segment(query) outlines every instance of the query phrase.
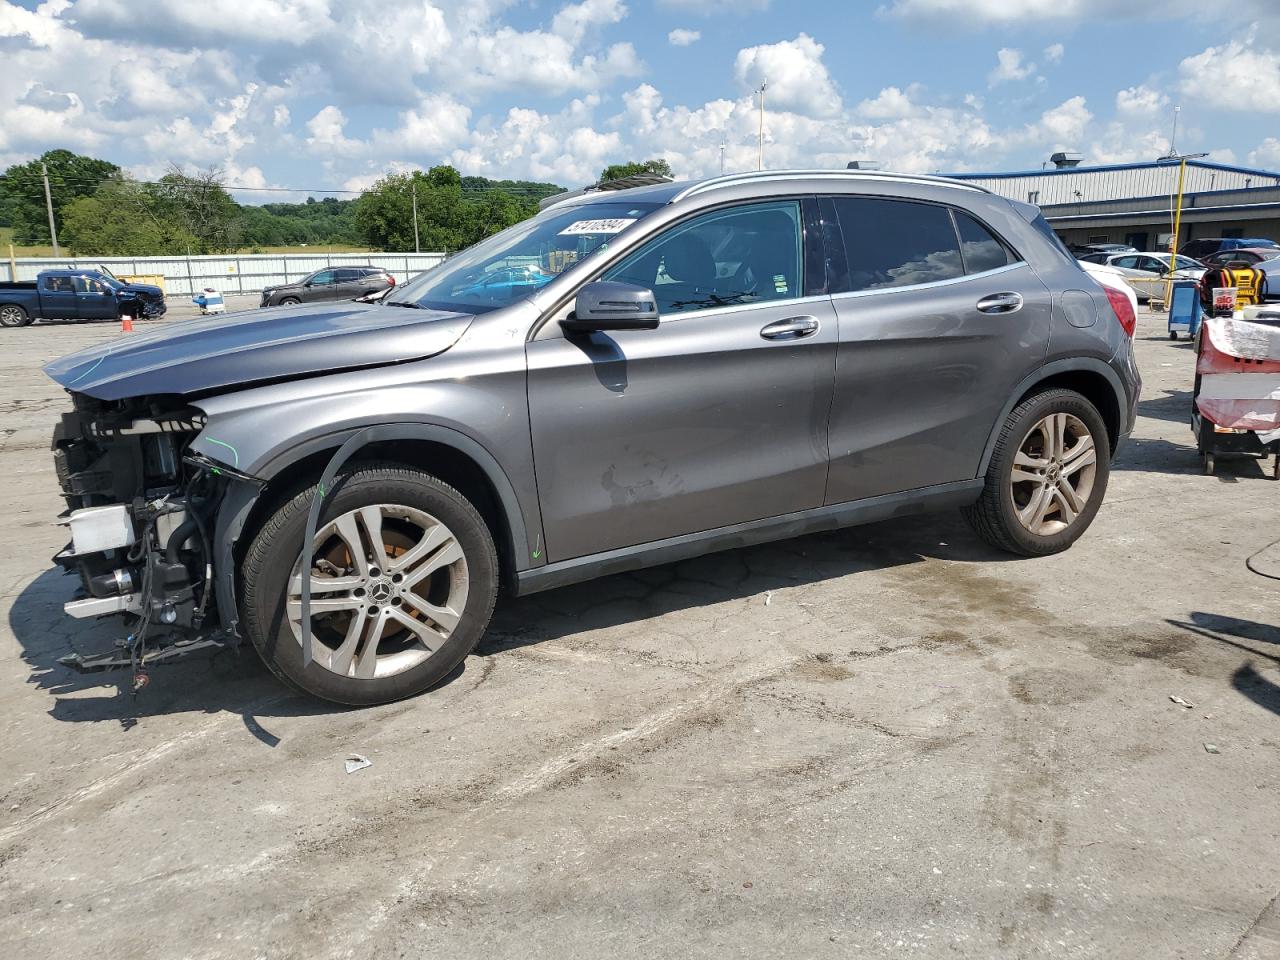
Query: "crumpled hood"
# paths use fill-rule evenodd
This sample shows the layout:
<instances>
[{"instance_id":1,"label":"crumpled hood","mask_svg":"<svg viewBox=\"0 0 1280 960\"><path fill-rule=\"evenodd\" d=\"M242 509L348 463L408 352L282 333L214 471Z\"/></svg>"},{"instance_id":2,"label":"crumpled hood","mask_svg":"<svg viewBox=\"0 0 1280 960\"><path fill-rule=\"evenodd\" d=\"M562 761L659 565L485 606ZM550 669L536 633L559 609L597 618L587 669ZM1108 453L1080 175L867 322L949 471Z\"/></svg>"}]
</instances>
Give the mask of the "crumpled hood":
<instances>
[{"instance_id":1,"label":"crumpled hood","mask_svg":"<svg viewBox=\"0 0 1280 960\"><path fill-rule=\"evenodd\" d=\"M162 299L164 295L163 291L159 286L135 283L125 283L121 286L124 292L132 293L152 298L158 298Z\"/></svg>"},{"instance_id":2,"label":"crumpled hood","mask_svg":"<svg viewBox=\"0 0 1280 960\"><path fill-rule=\"evenodd\" d=\"M432 356L453 346L473 320L472 315L349 302L262 309L195 320L171 322L148 333L135 333L61 358L44 366L45 373L64 387L105 401L154 394L190 395L266 381L318 375L341 370L390 364Z\"/></svg>"}]
</instances>

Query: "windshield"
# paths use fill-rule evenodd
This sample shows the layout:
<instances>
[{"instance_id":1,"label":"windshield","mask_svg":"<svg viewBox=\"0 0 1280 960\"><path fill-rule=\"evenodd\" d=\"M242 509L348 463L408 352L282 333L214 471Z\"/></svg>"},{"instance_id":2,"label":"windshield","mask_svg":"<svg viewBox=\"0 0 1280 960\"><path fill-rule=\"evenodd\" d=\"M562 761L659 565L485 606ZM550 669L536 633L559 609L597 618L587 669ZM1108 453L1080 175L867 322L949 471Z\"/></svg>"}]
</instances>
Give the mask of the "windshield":
<instances>
[{"instance_id":1,"label":"windshield","mask_svg":"<svg viewBox=\"0 0 1280 960\"><path fill-rule=\"evenodd\" d=\"M614 237L656 209L658 204L603 201L549 210L476 244L392 291L381 303L479 314L525 299L574 264L603 249Z\"/></svg>"}]
</instances>

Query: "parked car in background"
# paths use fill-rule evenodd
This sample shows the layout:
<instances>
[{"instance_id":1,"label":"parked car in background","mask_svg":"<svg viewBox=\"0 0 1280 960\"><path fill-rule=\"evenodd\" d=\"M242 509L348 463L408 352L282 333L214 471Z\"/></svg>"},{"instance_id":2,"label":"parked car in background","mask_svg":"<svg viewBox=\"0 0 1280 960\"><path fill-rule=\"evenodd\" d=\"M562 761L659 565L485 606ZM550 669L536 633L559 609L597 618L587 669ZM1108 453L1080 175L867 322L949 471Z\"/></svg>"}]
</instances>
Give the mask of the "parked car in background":
<instances>
[{"instance_id":1,"label":"parked car in background","mask_svg":"<svg viewBox=\"0 0 1280 960\"><path fill-rule=\"evenodd\" d=\"M342 704L375 704L420 693L449 676L485 633L501 583L516 596L708 552L934 509L961 507L980 538L1015 555L1044 556L1065 550L1087 530L1103 502L1113 451L1133 427L1140 382L1131 344L1137 318L1128 294L1091 283L1036 208L954 180L860 171L771 171L573 196L464 251L372 303L311 305L176 324L162 336L95 346L44 368L71 396L53 445L74 542L56 561L81 574L88 596L66 607L78 618L116 612L143 619L149 644L210 635L252 642L274 673L296 688ZM486 276L536 263L544 283L488 285Z\"/></svg>"},{"instance_id":2,"label":"parked car in background","mask_svg":"<svg viewBox=\"0 0 1280 960\"><path fill-rule=\"evenodd\" d=\"M1130 252L1136 252L1137 248L1131 245L1116 243L1097 243L1093 244L1073 245L1070 249L1071 253L1079 259L1089 255L1098 254L1106 254Z\"/></svg>"},{"instance_id":3,"label":"parked car in background","mask_svg":"<svg viewBox=\"0 0 1280 960\"><path fill-rule=\"evenodd\" d=\"M318 270L294 283L265 288L262 292L260 306L265 307L296 304L307 302L351 300L385 290L395 285L395 279L386 269L370 266L344 266Z\"/></svg>"},{"instance_id":4,"label":"parked car in background","mask_svg":"<svg viewBox=\"0 0 1280 960\"><path fill-rule=\"evenodd\" d=\"M84 319L117 319L126 314L139 319L151 319L163 316L167 310L163 290L155 286L122 282L106 271L66 268L42 271L35 281L0 282L0 326L17 327L28 325L37 319Z\"/></svg>"},{"instance_id":5,"label":"parked car in background","mask_svg":"<svg viewBox=\"0 0 1280 960\"><path fill-rule=\"evenodd\" d=\"M1178 252L1207 263L1210 256L1220 252L1261 247L1274 248L1280 247L1275 241L1263 238L1202 238L1186 242Z\"/></svg>"},{"instance_id":6,"label":"parked car in background","mask_svg":"<svg viewBox=\"0 0 1280 960\"><path fill-rule=\"evenodd\" d=\"M1150 299L1159 280L1167 278L1173 257L1167 253L1130 253L1092 254L1080 258L1082 263L1092 263L1114 268L1122 275L1135 281L1133 287L1139 300L1144 302ZM1177 255L1178 269L1172 274L1175 279L1199 279L1207 268L1205 264L1184 255Z\"/></svg>"},{"instance_id":7,"label":"parked car in background","mask_svg":"<svg viewBox=\"0 0 1280 960\"><path fill-rule=\"evenodd\" d=\"M1080 260L1080 265L1086 273L1106 289L1124 295L1136 319L1138 304L1137 295L1134 288L1127 281L1121 271L1115 268L1087 260Z\"/></svg>"},{"instance_id":8,"label":"parked car in background","mask_svg":"<svg viewBox=\"0 0 1280 960\"><path fill-rule=\"evenodd\" d=\"M1205 266L1225 266L1231 262L1242 261L1252 266L1280 257L1280 249L1272 247L1250 247L1225 250L1207 256L1204 260Z\"/></svg>"}]
</instances>

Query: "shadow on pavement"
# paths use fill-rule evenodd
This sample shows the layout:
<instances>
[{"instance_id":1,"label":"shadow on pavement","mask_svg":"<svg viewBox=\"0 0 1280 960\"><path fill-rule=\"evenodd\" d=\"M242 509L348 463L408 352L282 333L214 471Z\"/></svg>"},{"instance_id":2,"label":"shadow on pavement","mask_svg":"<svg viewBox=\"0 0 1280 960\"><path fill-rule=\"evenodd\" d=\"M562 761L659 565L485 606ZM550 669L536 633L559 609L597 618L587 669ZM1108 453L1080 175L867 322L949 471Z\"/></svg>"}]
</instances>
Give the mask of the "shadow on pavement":
<instances>
[{"instance_id":1,"label":"shadow on pavement","mask_svg":"<svg viewBox=\"0 0 1280 960\"><path fill-rule=\"evenodd\" d=\"M895 520L704 556L501 602L490 628L475 651L482 658L578 632L651 619L675 611L715 604L862 572L921 562L929 558L986 563L1019 559L983 545L955 511ZM237 652L224 651L154 668L148 687L133 696L130 670L82 675L57 661L73 651L86 655L107 652L123 636L124 622L116 618L75 622L61 608L75 594L77 579L49 569L16 596L8 621L31 673L29 682L54 697L50 715L65 722L117 721L127 731L145 717L188 712L237 713L252 736L273 747L280 741L262 723L263 718L327 714L347 710L285 689L247 644ZM455 683L467 671L465 661L436 687Z\"/></svg>"},{"instance_id":2,"label":"shadow on pavement","mask_svg":"<svg viewBox=\"0 0 1280 960\"><path fill-rule=\"evenodd\" d=\"M1231 646L1260 658L1280 664L1280 656L1237 641L1243 640L1276 646L1280 654L1280 628L1250 620L1196 611L1191 613L1189 621L1167 620L1171 625L1217 642ZM1246 662L1232 674L1231 687L1248 699L1273 713L1280 715L1280 686L1260 674L1250 662Z\"/></svg>"},{"instance_id":3,"label":"shadow on pavement","mask_svg":"<svg viewBox=\"0 0 1280 960\"><path fill-rule=\"evenodd\" d=\"M970 529L956 511L886 521L724 552L577 584L500 603L489 631L475 651L480 657L559 638L582 630L601 629L660 617L671 612L730 601L864 572L917 563L933 558L953 561L991 563L1021 559L986 546Z\"/></svg>"},{"instance_id":4,"label":"shadow on pavement","mask_svg":"<svg viewBox=\"0 0 1280 960\"><path fill-rule=\"evenodd\" d=\"M132 675L129 670L81 674L57 662L60 657L76 651L86 655L110 651L122 634L123 621L116 617L95 621L74 621L63 612L62 605L73 597L78 580L55 569L42 573L15 598L9 616L9 627L21 646L23 658L31 672L28 682L54 697L50 716L66 722L116 721L128 731L144 717L191 712L240 714L247 731L264 743L274 747L279 741L258 718L324 714L345 709L287 691L267 670L254 650L247 644L237 652L224 651L211 655L193 655L192 659L153 669L150 684L135 696L132 692Z\"/></svg>"}]
</instances>

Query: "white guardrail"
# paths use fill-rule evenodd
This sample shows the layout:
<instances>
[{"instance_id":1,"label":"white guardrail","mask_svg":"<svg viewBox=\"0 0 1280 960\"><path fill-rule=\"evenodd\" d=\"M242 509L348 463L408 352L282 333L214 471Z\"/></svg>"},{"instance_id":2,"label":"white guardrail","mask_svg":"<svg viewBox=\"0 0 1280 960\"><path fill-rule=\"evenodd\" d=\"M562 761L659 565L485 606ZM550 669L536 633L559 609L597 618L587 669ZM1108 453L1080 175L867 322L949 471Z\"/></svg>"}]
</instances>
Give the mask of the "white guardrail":
<instances>
[{"instance_id":1,"label":"white guardrail","mask_svg":"<svg viewBox=\"0 0 1280 960\"><path fill-rule=\"evenodd\" d=\"M332 267L368 265L387 269L399 283L442 262L447 256L441 253L317 253L302 254L261 254L159 257L62 257L18 258L12 264L8 259L0 260L0 279L8 281L31 281L43 270L69 267L90 269L104 267L116 276L143 277L163 277L163 287L167 296L188 296L205 287L213 287L225 295L257 293L265 287L296 281L316 270Z\"/></svg>"}]
</instances>

